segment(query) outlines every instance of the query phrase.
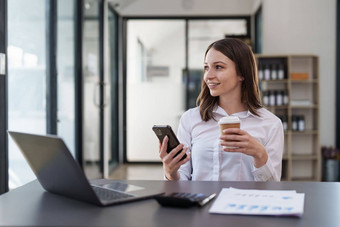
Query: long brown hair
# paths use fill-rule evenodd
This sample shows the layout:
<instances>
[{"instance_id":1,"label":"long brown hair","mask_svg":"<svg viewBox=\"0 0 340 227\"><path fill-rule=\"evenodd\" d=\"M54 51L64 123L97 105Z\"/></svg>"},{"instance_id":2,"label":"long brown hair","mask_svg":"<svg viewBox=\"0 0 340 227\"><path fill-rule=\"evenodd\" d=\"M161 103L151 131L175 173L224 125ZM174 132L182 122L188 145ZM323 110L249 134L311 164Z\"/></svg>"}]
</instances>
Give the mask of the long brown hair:
<instances>
[{"instance_id":1,"label":"long brown hair","mask_svg":"<svg viewBox=\"0 0 340 227\"><path fill-rule=\"evenodd\" d=\"M205 57L210 49L212 48L220 52L226 56L234 62L236 69L236 73L244 78L242 82L241 89L241 102L247 107L249 111L255 115L259 116L257 109L261 108L262 104L260 94L257 73L257 68L255 58L253 53L249 46L242 41L238 39L230 38L227 38L216 41L209 45L205 53ZM218 102L219 98L218 96L216 97L211 96L209 89L203 78L202 80L201 87L201 91L196 101L196 105L200 107L200 114L203 121L208 121L213 118L214 120L213 109Z\"/></svg>"}]
</instances>

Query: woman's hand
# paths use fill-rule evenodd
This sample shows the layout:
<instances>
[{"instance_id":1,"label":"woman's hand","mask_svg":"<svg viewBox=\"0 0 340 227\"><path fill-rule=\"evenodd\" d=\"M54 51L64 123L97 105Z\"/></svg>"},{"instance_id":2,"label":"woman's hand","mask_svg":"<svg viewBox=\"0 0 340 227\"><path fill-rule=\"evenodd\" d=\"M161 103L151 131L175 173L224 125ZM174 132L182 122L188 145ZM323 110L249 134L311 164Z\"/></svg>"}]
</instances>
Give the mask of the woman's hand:
<instances>
[{"instance_id":1,"label":"woman's hand","mask_svg":"<svg viewBox=\"0 0 340 227\"><path fill-rule=\"evenodd\" d=\"M220 136L222 146L229 146L234 147L236 148L226 148L224 147L223 150L229 152L239 152L252 156L254 159L254 165L256 168L260 168L262 166L266 163L268 159L268 155L263 145L245 131L238 128L231 128L223 130L224 135Z\"/></svg>"},{"instance_id":2,"label":"woman's hand","mask_svg":"<svg viewBox=\"0 0 340 227\"><path fill-rule=\"evenodd\" d=\"M163 139L162 145L160 142L159 147L159 155L163 163L163 167L165 174L166 178L169 180L179 180L179 176L178 171L179 167L184 164L190 160L190 153L188 153L186 158L182 160L181 159L186 153L186 152L188 148L186 146L185 149L183 144L179 145L175 148L169 153L167 153L168 140L169 140L167 136ZM181 150L182 150L175 158L174 156Z\"/></svg>"}]
</instances>

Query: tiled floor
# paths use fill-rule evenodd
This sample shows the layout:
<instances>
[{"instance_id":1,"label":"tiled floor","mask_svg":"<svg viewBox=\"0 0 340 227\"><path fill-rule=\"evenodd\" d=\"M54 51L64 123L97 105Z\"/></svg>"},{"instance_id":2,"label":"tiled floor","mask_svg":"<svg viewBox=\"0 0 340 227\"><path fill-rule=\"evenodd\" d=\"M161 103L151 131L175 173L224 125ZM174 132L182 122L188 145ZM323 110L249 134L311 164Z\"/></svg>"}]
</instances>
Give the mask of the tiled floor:
<instances>
[{"instance_id":1,"label":"tiled floor","mask_svg":"<svg viewBox=\"0 0 340 227\"><path fill-rule=\"evenodd\" d=\"M163 171L162 164L120 164L113 172L110 176L111 179L118 179L137 180L163 180Z\"/></svg>"}]
</instances>

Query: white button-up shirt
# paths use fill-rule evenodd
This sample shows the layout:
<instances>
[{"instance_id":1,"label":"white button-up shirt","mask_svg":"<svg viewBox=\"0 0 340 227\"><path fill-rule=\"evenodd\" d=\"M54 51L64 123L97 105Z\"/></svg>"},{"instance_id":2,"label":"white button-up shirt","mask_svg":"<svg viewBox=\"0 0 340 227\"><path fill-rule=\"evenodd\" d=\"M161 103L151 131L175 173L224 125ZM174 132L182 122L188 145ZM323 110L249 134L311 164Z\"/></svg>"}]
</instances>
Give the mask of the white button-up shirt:
<instances>
[{"instance_id":1,"label":"white button-up shirt","mask_svg":"<svg viewBox=\"0 0 340 227\"><path fill-rule=\"evenodd\" d=\"M215 118L206 122L201 119L198 107L188 110L182 115L179 126L177 136L180 142L187 146L191 154L191 159L179 168L180 180L195 180L218 181L280 181L281 175L283 149L284 145L284 136L282 123L280 119L264 108L258 109L260 117L253 114L249 111L246 111L232 114L232 116L238 116L241 121L241 129L245 131L260 142L265 148L268 154L268 159L265 165L257 169L253 163L253 157L240 153L226 152L222 150L219 128L218 122L220 118L228 115L221 107L216 106L213 111Z\"/></svg>"}]
</instances>

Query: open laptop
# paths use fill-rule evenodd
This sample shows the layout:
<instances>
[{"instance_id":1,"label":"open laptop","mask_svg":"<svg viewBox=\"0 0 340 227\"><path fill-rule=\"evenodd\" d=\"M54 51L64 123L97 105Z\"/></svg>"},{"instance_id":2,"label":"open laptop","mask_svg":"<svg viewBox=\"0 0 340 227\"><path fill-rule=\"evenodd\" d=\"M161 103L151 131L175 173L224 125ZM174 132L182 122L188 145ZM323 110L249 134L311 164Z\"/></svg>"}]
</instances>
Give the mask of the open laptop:
<instances>
[{"instance_id":1,"label":"open laptop","mask_svg":"<svg viewBox=\"0 0 340 227\"><path fill-rule=\"evenodd\" d=\"M81 168L73 157L62 139L56 136L48 135L47 136L30 134L18 132L9 132L9 134L18 146L28 162L40 183L46 191L102 206L117 204L137 200L149 198L163 193L156 189L143 187L136 185L127 184L120 182L114 182L111 184L106 184L98 185L90 184Z\"/></svg>"}]
</instances>

